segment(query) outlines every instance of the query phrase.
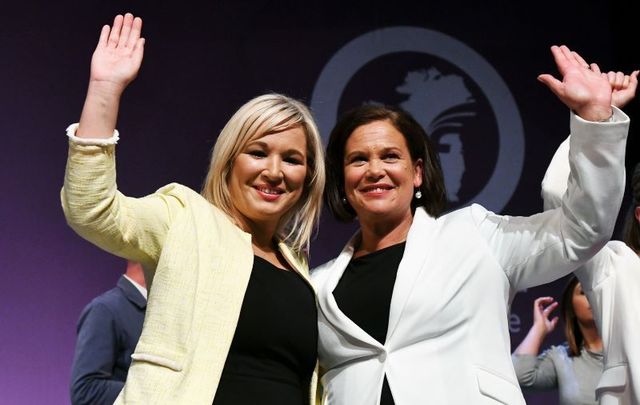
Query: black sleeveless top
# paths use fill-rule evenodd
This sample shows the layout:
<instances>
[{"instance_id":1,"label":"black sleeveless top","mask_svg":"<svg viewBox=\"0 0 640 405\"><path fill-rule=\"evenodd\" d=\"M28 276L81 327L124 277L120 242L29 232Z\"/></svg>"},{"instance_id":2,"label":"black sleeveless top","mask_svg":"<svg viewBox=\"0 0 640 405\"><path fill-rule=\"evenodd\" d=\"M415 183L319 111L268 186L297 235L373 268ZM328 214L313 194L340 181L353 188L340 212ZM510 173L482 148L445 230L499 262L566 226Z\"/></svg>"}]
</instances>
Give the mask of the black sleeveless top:
<instances>
[{"instance_id":1,"label":"black sleeveless top","mask_svg":"<svg viewBox=\"0 0 640 405\"><path fill-rule=\"evenodd\" d=\"M236 330L213 403L215 405L308 405L310 381L317 360L317 316L315 294L305 280L296 272L279 269L264 259L254 255L254 264L243 302Z\"/></svg>"},{"instance_id":2,"label":"black sleeveless top","mask_svg":"<svg viewBox=\"0 0 640 405\"><path fill-rule=\"evenodd\" d=\"M405 242L403 242L351 260L333 292L334 297L341 311L372 337L382 344L385 343L389 323L390 305L398 268L404 253ZM380 405L394 405L393 397L385 375L382 389Z\"/></svg>"}]
</instances>

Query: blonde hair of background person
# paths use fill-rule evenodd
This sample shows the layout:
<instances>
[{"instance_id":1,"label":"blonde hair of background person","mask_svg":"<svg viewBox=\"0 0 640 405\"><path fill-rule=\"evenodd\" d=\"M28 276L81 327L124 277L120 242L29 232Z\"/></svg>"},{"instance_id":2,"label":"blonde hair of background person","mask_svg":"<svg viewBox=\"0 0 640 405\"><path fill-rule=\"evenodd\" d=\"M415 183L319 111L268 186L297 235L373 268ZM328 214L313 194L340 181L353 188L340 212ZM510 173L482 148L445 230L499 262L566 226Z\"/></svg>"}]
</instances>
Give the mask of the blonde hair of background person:
<instances>
[{"instance_id":1,"label":"blonde hair of background person","mask_svg":"<svg viewBox=\"0 0 640 405\"><path fill-rule=\"evenodd\" d=\"M123 195L116 189L115 148L119 135L115 129L120 99L124 90L137 74L143 58L144 39L140 37L143 20L130 14L115 17L113 27L104 26L92 60L88 91L79 124L69 127L69 155L61 197L67 221L77 233L103 249L144 265L149 288L149 298L144 326L125 385L115 403L194 404L211 404L219 390L219 384L227 359L231 358L239 320L245 311L243 304L253 275L260 272L253 271L259 257L282 275L292 275L296 290L284 291L305 305L293 301L285 318L282 311L268 313L273 319L286 323L304 321L305 327L297 331L305 336L305 359L312 359L299 377L304 404L315 400L317 350L313 339L317 334L315 295L308 281L308 267L304 250L319 215L324 178L323 155L317 130L307 108L295 100L275 94L258 97L245 104L229 121L212 153L212 162L202 195L179 184L171 184L146 197L132 198ZM252 311L272 308L276 300L246 310ZM309 317L295 318L302 309L309 311ZM261 338L274 330L267 328Z\"/></svg>"}]
</instances>

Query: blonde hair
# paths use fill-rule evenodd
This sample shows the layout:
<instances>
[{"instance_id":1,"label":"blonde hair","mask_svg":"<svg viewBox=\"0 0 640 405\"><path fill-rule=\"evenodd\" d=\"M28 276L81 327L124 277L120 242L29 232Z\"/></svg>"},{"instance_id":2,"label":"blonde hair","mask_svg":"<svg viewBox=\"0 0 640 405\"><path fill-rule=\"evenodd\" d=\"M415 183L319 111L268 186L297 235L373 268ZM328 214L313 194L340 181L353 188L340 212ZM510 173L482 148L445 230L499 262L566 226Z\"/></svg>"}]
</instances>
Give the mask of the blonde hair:
<instances>
[{"instance_id":1,"label":"blonde hair","mask_svg":"<svg viewBox=\"0 0 640 405\"><path fill-rule=\"evenodd\" d=\"M306 135L307 153L307 173L301 198L281 219L276 232L279 238L286 243L300 256L308 249L310 239L318 222L321 209L321 203L325 180L323 149L318 130L309 110L305 105L298 101L280 94L267 94L252 99L242 106L230 119L220 133L212 151L210 166L201 192L202 196L233 219L235 211L228 187L228 179L233 165L236 158L250 141L266 135L283 131L295 127L301 127Z\"/></svg>"}]
</instances>

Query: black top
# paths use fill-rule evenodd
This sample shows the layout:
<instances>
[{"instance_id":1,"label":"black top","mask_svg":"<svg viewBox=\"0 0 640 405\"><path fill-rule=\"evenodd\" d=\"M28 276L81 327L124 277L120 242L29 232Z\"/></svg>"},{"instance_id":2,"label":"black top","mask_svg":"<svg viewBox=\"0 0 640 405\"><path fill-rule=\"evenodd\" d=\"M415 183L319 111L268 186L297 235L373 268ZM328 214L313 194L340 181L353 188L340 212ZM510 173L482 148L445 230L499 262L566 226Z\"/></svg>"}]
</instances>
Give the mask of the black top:
<instances>
[{"instance_id":1,"label":"black top","mask_svg":"<svg viewBox=\"0 0 640 405\"><path fill-rule=\"evenodd\" d=\"M309 388L317 357L317 316L315 294L305 280L295 272L280 269L263 259L255 255L253 268L243 302L236 330L214 400L214 405L307 405L309 401Z\"/></svg>"},{"instance_id":2,"label":"black top","mask_svg":"<svg viewBox=\"0 0 640 405\"><path fill-rule=\"evenodd\" d=\"M341 311L372 337L382 344L386 341L389 319L390 305L398 268L405 250L405 242L403 242L351 260L333 292L334 297ZM393 405L394 401L385 375L380 405Z\"/></svg>"}]
</instances>

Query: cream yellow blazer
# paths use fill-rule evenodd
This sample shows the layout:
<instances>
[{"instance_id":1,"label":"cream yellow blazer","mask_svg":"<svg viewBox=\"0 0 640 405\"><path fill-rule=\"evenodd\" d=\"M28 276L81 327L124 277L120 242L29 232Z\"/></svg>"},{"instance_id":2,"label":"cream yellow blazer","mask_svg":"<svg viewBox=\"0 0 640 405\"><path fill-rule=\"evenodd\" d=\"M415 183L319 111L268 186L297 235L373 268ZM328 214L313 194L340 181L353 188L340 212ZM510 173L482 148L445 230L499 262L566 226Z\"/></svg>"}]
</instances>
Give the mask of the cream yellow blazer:
<instances>
[{"instance_id":1,"label":"cream yellow blazer","mask_svg":"<svg viewBox=\"0 0 640 405\"><path fill-rule=\"evenodd\" d=\"M124 389L116 400L116 404L211 404L213 400L234 333L253 264L251 235L242 231L229 220L227 216L191 189L178 184L171 184L144 198L127 198L116 189L115 145L81 145L71 140L63 189L61 193L62 205L68 223L79 235L107 251L124 258L142 262L150 288L146 314L141 337L132 357L132 363ZM291 266L308 282L308 267L304 258L298 257L282 242L279 247ZM309 389L309 402L314 404L317 375L316 368Z\"/></svg>"}]
</instances>

